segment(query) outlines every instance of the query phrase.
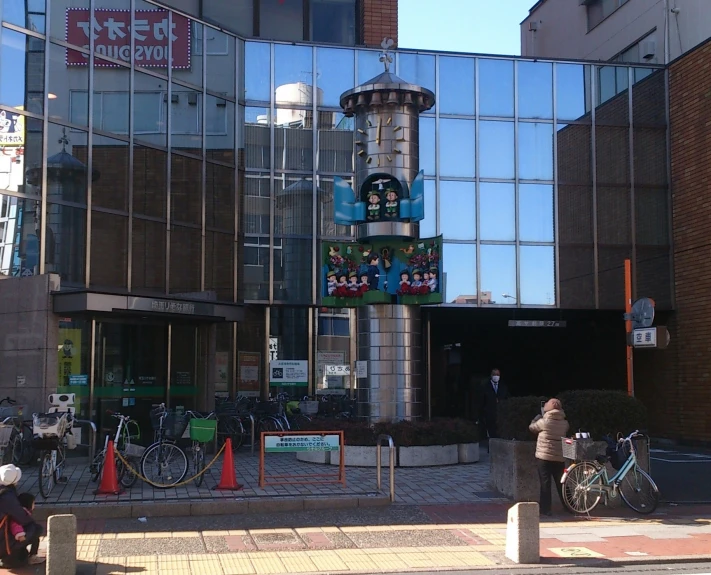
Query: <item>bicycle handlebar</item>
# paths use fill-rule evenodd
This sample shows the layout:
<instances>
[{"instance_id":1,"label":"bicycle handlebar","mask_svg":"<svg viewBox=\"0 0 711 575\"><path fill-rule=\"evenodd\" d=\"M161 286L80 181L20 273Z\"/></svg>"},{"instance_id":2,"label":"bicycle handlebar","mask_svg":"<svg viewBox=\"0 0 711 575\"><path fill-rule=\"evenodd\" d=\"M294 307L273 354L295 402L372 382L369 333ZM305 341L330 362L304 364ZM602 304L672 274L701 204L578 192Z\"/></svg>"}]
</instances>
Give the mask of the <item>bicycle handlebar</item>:
<instances>
[{"instance_id":1,"label":"bicycle handlebar","mask_svg":"<svg viewBox=\"0 0 711 575\"><path fill-rule=\"evenodd\" d=\"M0 400L0 405L1 405L6 402L10 405L15 405L17 402L18 401L14 400L8 396Z\"/></svg>"},{"instance_id":2,"label":"bicycle handlebar","mask_svg":"<svg viewBox=\"0 0 711 575\"><path fill-rule=\"evenodd\" d=\"M631 442L633 438L639 437L643 437L643 434L638 430L634 430L628 437L622 438L619 439L618 442L621 443Z\"/></svg>"}]
</instances>

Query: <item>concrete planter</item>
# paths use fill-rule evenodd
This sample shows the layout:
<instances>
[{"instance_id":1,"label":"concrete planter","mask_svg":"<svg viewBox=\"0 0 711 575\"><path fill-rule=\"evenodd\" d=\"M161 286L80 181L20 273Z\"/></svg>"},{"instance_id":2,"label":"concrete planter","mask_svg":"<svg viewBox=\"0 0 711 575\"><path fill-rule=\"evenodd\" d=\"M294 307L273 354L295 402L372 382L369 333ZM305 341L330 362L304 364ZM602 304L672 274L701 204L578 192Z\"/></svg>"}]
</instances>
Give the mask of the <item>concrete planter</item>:
<instances>
[{"instance_id":1,"label":"concrete planter","mask_svg":"<svg viewBox=\"0 0 711 575\"><path fill-rule=\"evenodd\" d=\"M536 441L518 441L498 439L489 439L490 463L490 478L496 490L508 498L517 502L538 501L540 492L540 486L535 457ZM649 456L648 439L637 440L639 466L647 471L649 467ZM594 459L596 454L605 454L607 444L603 441L596 441L586 449L585 458ZM608 463L608 473L611 478L615 471Z\"/></svg>"},{"instance_id":2,"label":"concrete planter","mask_svg":"<svg viewBox=\"0 0 711 575\"><path fill-rule=\"evenodd\" d=\"M424 446L402 447L398 447L399 457L399 467L418 467L437 466L457 464L459 461L458 446L455 444L444 446Z\"/></svg>"},{"instance_id":3,"label":"concrete planter","mask_svg":"<svg viewBox=\"0 0 711 575\"><path fill-rule=\"evenodd\" d=\"M458 463L463 464L471 463L475 463L479 461L480 457L479 448L479 443L469 443L465 444L457 444L458 452Z\"/></svg>"},{"instance_id":4,"label":"concrete planter","mask_svg":"<svg viewBox=\"0 0 711 575\"><path fill-rule=\"evenodd\" d=\"M363 446L345 445L345 465L352 467L376 467L376 446ZM381 446L381 462L382 466L387 468L389 465L389 448ZM333 451L331 457L330 463L335 466L339 464L339 451ZM396 459L395 463L397 464L397 452L395 455Z\"/></svg>"},{"instance_id":5,"label":"concrete planter","mask_svg":"<svg viewBox=\"0 0 711 575\"><path fill-rule=\"evenodd\" d=\"M296 455L297 460L310 463L328 464L330 461L330 452L324 451L321 452L317 451L310 452L297 452Z\"/></svg>"}]
</instances>

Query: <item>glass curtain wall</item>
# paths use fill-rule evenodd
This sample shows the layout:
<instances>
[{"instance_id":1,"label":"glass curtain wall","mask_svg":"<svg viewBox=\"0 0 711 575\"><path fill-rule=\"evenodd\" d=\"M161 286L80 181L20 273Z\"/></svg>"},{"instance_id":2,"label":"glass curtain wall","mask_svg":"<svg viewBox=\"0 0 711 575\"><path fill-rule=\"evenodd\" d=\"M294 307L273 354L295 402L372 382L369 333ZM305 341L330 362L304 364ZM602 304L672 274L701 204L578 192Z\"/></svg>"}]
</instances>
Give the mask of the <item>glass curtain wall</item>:
<instances>
[{"instance_id":1,"label":"glass curtain wall","mask_svg":"<svg viewBox=\"0 0 711 575\"><path fill-rule=\"evenodd\" d=\"M6 1L2 4L0 110L4 118L0 249L2 273L16 275L50 272L61 274L63 288L87 287L159 294L211 293L219 300L302 306L318 305L315 264L321 239L350 239L351 230L333 223L333 177L353 178L353 123L340 113L339 93L381 72L378 50L246 41L142 0L57 1L53 3ZM420 159L426 177L423 237L443 234L446 305L620 308L623 259L633 258L637 291L654 297L659 305L670 304L665 72L660 69L545 62L400 51L396 58L396 74L435 91L438 105L420 118ZM89 5L95 10L90 34Z\"/></svg>"}]
</instances>

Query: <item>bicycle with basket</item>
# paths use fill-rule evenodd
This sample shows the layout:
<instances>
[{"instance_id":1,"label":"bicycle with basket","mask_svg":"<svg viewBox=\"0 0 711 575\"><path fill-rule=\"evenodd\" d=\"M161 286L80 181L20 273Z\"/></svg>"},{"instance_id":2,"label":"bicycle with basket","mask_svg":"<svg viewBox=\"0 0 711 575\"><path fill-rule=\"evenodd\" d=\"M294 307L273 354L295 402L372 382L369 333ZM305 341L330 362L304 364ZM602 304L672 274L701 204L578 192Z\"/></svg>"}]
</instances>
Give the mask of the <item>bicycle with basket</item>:
<instances>
[{"instance_id":1,"label":"bicycle with basket","mask_svg":"<svg viewBox=\"0 0 711 575\"><path fill-rule=\"evenodd\" d=\"M32 447L41 453L40 465L39 489L42 496L46 499L56 484L66 482L63 472L66 461L66 449L71 450L77 448L77 441L72 432L75 410L73 406L75 399L75 394L51 394L48 399L51 406L47 413L33 413L33 434Z\"/></svg>"},{"instance_id":2,"label":"bicycle with basket","mask_svg":"<svg viewBox=\"0 0 711 575\"><path fill-rule=\"evenodd\" d=\"M146 449L141 458L139 467L143 476L156 488L170 488L181 482L187 474L189 464L188 457L184 450L178 446L176 442L181 439L189 424L189 416L168 410L164 404L155 405L149 416L155 433L155 442Z\"/></svg>"},{"instance_id":3,"label":"bicycle with basket","mask_svg":"<svg viewBox=\"0 0 711 575\"><path fill-rule=\"evenodd\" d=\"M214 442L217 430L217 420L214 411L206 415L188 410L187 414L190 418L188 427L189 437L192 443L191 449L193 460L195 483L197 487L201 486L204 480L205 458L205 454L207 445Z\"/></svg>"}]
</instances>

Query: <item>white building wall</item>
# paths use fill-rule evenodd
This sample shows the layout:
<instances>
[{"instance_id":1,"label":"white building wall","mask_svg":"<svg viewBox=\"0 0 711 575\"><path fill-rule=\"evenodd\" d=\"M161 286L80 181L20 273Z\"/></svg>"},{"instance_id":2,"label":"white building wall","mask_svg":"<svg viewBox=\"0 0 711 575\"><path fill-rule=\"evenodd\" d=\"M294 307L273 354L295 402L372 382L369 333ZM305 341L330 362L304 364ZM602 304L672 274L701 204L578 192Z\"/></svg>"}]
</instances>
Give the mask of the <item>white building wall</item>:
<instances>
[{"instance_id":1,"label":"white building wall","mask_svg":"<svg viewBox=\"0 0 711 575\"><path fill-rule=\"evenodd\" d=\"M668 39L668 60L672 60L711 37L711 0L630 0L591 30L587 29L587 8L577 0L542 0L521 24L521 52L523 56L598 60L607 61L618 55L650 33L656 42L656 58L643 61L651 63L665 63L665 39ZM666 21L667 5L669 9L668 27Z\"/></svg>"}]
</instances>

